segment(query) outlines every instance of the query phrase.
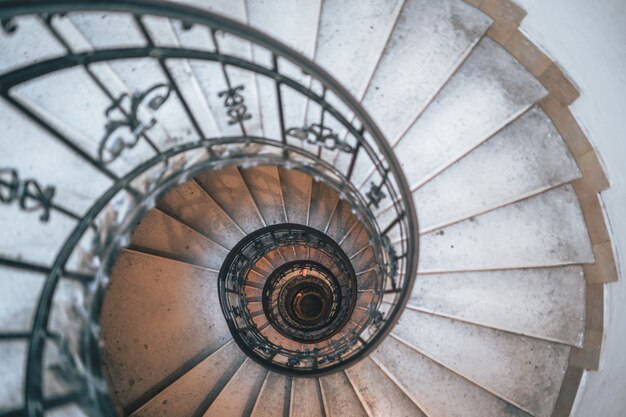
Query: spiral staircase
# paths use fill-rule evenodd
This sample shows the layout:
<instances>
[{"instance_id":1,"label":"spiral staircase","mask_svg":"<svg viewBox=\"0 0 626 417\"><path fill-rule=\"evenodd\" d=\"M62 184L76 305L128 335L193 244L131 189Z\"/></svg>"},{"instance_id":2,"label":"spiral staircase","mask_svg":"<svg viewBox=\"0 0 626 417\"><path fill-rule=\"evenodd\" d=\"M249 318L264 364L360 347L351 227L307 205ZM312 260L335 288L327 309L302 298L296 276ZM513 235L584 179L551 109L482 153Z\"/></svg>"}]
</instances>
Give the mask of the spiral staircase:
<instances>
[{"instance_id":1,"label":"spiral staircase","mask_svg":"<svg viewBox=\"0 0 626 417\"><path fill-rule=\"evenodd\" d=\"M589 288L590 277L605 258L595 241L599 223L591 221L581 195L594 195L593 180L550 110L562 97L562 81L554 88L516 50L501 46L519 21L519 9L509 2L445 0L326 0L104 1L0 1L0 229L0 416L428 416L568 416L589 354L599 350L595 325L598 297Z\"/></svg>"}]
</instances>

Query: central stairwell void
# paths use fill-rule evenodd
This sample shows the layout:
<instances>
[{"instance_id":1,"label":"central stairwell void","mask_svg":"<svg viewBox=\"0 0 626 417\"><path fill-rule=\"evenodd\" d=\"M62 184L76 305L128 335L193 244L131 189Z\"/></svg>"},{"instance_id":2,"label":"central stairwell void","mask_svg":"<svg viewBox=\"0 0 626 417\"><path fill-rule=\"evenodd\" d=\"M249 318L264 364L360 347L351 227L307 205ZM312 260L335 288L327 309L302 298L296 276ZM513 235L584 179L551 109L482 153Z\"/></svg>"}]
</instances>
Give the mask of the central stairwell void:
<instances>
[{"instance_id":1,"label":"central stairwell void","mask_svg":"<svg viewBox=\"0 0 626 417\"><path fill-rule=\"evenodd\" d=\"M551 417L573 387L566 376L571 351L584 347L586 295L582 265L595 262L585 220L572 184L582 174L562 137L538 103L548 95L541 82L487 34L494 21L462 0L269 1L237 0L203 2L38 0L0 2L0 227L0 417L107 416L291 416Z\"/></svg>"}]
</instances>

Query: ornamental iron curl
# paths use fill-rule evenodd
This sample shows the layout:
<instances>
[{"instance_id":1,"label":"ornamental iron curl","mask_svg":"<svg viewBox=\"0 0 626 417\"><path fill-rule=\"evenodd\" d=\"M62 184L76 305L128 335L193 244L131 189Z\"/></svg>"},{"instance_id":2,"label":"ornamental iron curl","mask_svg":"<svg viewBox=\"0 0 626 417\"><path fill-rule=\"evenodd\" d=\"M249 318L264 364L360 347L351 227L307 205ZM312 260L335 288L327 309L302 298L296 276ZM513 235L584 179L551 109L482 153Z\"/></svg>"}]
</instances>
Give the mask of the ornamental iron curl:
<instances>
[{"instance_id":1,"label":"ornamental iron curl","mask_svg":"<svg viewBox=\"0 0 626 417\"><path fill-rule=\"evenodd\" d=\"M313 145L322 146L327 149L332 151L338 149L341 151L348 153L353 153L354 149L351 145L340 139L337 134L333 132L331 128L315 123L302 128L294 127L288 129L286 133L287 136L306 142Z\"/></svg>"},{"instance_id":2,"label":"ornamental iron curl","mask_svg":"<svg viewBox=\"0 0 626 417\"><path fill-rule=\"evenodd\" d=\"M119 96L105 112L108 119L105 129L105 134L99 143L98 156L100 161L105 164L109 164L118 158L125 150L134 148L138 143L140 138L158 122L154 117L147 122L140 120L138 113L144 106L149 110L154 111L160 108L169 97L172 91L172 85L159 83L142 92L135 92L131 95L124 93ZM116 109L120 116L112 119L112 114ZM121 131L121 135L114 137L114 133Z\"/></svg>"},{"instance_id":3,"label":"ornamental iron curl","mask_svg":"<svg viewBox=\"0 0 626 417\"><path fill-rule=\"evenodd\" d=\"M219 92L217 97L224 97L224 105L227 109L227 114L230 119L227 124L231 125L241 123L252 118L252 116L247 111L247 107L245 104L245 99L240 92L244 90L244 85L239 85L234 87L230 87L226 90Z\"/></svg>"},{"instance_id":4,"label":"ornamental iron curl","mask_svg":"<svg viewBox=\"0 0 626 417\"><path fill-rule=\"evenodd\" d=\"M19 201L19 205L21 209L27 212L35 211L39 209L44 210L40 216L40 221L44 222L48 222L50 218L50 210L52 207L52 200L56 192L55 187L51 186L43 187L33 179L20 180L18 173L15 169L3 168L0 171L0 203L10 204L15 200Z\"/></svg>"}]
</instances>

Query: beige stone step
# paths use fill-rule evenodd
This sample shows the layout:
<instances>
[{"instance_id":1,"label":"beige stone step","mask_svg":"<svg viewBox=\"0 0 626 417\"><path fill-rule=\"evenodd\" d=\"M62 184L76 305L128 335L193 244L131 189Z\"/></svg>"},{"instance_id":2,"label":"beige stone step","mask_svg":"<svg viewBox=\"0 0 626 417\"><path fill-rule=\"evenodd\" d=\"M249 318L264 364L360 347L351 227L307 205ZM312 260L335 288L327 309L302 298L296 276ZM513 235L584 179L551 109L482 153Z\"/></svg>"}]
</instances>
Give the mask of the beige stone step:
<instances>
[{"instance_id":1,"label":"beige stone step","mask_svg":"<svg viewBox=\"0 0 626 417\"><path fill-rule=\"evenodd\" d=\"M233 166L217 171L211 171L196 177L197 181L216 202L246 233L250 233L265 226L266 225L237 167Z\"/></svg>"},{"instance_id":2,"label":"beige stone step","mask_svg":"<svg viewBox=\"0 0 626 417\"><path fill-rule=\"evenodd\" d=\"M288 170L283 168L279 168L279 172L285 206L287 221L290 223L302 224L307 225L309 217L309 207L311 195L312 183L312 178L305 174L295 170Z\"/></svg>"},{"instance_id":3,"label":"beige stone step","mask_svg":"<svg viewBox=\"0 0 626 417\"><path fill-rule=\"evenodd\" d=\"M258 208L264 220L267 225L286 223L286 216L279 174L277 166L260 166L244 169L240 169L240 173Z\"/></svg>"},{"instance_id":4,"label":"beige stone step","mask_svg":"<svg viewBox=\"0 0 626 417\"><path fill-rule=\"evenodd\" d=\"M327 231L327 227L333 216L338 204L339 198L338 194L329 186L320 181L313 181L310 206L310 214L308 226L323 232Z\"/></svg>"},{"instance_id":5,"label":"beige stone step","mask_svg":"<svg viewBox=\"0 0 626 417\"><path fill-rule=\"evenodd\" d=\"M229 249L236 245L239 241L245 237L245 233L229 216L206 192L195 180L189 180L165 194L157 203L157 207L169 215L179 220L206 236L213 241Z\"/></svg>"},{"instance_id":6,"label":"beige stone step","mask_svg":"<svg viewBox=\"0 0 626 417\"><path fill-rule=\"evenodd\" d=\"M218 298L215 272L164 258L123 249L112 272L111 281L105 296L101 315L102 337L104 341L103 360L113 388L122 407L131 408L144 401L150 392L172 382L200 359L209 355L229 340L231 336L221 311Z\"/></svg>"},{"instance_id":7,"label":"beige stone step","mask_svg":"<svg viewBox=\"0 0 626 417\"><path fill-rule=\"evenodd\" d=\"M211 404L238 369L246 358L245 354L241 351L235 342L231 340L210 356L201 362L157 395L132 415L134 417L150 417L164 415L191 416L199 410L205 409Z\"/></svg>"},{"instance_id":8,"label":"beige stone step","mask_svg":"<svg viewBox=\"0 0 626 417\"><path fill-rule=\"evenodd\" d=\"M269 371L266 377L251 414L252 417L264 417L287 416L289 412L289 407L291 392L291 378L281 374Z\"/></svg>"},{"instance_id":9,"label":"beige stone step","mask_svg":"<svg viewBox=\"0 0 626 417\"><path fill-rule=\"evenodd\" d=\"M259 365L251 359L247 358L205 413L203 417L244 417L250 415L268 370Z\"/></svg>"},{"instance_id":10,"label":"beige stone step","mask_svg":"<svg viewBox=\"0 0 626 417\"><path fill-rule=\"evenodd\" d=\"M134 249L157 255L160 255L185 262L219 271L228 252L224 247L215 243L201 234L156 208L151 210L140 220L131 237L131 244Z\"/></svg>"}]
</instances>

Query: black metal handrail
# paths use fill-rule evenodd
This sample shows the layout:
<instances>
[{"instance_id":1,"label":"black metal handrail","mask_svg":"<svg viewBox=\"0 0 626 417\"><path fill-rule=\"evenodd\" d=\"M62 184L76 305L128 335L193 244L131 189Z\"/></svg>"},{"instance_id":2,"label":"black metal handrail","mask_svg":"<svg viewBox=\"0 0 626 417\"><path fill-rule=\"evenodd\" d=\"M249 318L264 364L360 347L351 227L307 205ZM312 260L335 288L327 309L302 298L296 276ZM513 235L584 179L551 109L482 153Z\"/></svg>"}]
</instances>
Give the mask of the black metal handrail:
<instances>
[{"instance_id":1,"label":"black metal handrail","mask_svg":"<svg viewBox=\"0 0 626 417\"><path fill-rule=\"evenodd\" d=\"M113 183L83 214L56 198L54 186L43 185L36 179L23 177L15 168L0 169L0 204L18 204L24 211L38 211L42 222L54 221L57 215L76 221L76 226L61 247L51 265L44 265L11 257L0 257L0 265L48 274L35 313L32 329L28 332L0 333L0 341L23 340L28 342L23 412L29 416L42 416L45 410L71 402L77 402L94 414L114 414L100 368L99 335L99 313L110 270L121 247L125 245L135 220L152 207L159 195L193 175L235 164L246 166L264 163L299 169L327 183L349 202L369 235L377 267L376 274L380 287L376 290L381 302L372 305L371 317L376 327L358 337L365 347L352 361L366 355L388 334L407 301L414 280L417 263L418 228L411 195L399 165L382 134L358 102L322 68L274 39L247 26L206 11L155 1L131 0L93 1L8 1L0 3L0 23L7 36L20 31L21 16L35 16L50 36L66 49L64 55L21 66L0 75L0 97L28 121L40 128ZM19 95L18 87L76 67L82 68L94 84L111 102L103 111L107 120L96 152L88 150L77 140L50 121ZM177 60L197 60L221 66L227 89L213 92L223 99L226 122L239 128L240 135L212 138L205 134L192 108L167 64ZM109 11L131 16L145 41L145 47L94 48L88 52L77 52L55 25L55 20L91 11ZM248 109L243 86L232 83L230 72L234 67L275 82L279 135L272 138L254 136L247 128L253 116ZM161 68L163 79L146 89L116 95L92 68L96 64L107 64L130 58L149 60ZM48 325L58 284L66 278L84 284L85 297L79 307L82 333L56 334ZM194 26L207 28L215 44L212 51L159 45L146 28L145 18L149 16L165 17L186 30ZM47 343L56 343L69 361L63 365L79 380L81 389L57 398L44 398L44 350ZM160 123L156 116L165 104L176 99L195 137L165 149L153 137L154 127ZM318 116L300 126L287 125L283 107L284 89L298 93L319 110ZM221 51L219 33L226 33L266 51L272 59L268 62L249 60ZM126 174L113 168L115 160L125 160L139 143L145 143L155 155L136 164ZM375 171L369 188L359 189L353 176L362 169ZM380 202L386 198L393 204L383 225L377 215ZM305 81L297 79L284 70L289 64L302 70L309 78ZM88 246L81 263L69 263L86 241ZM336 349L339 360L350 352Z\"/></svg>"}]
</instances>

